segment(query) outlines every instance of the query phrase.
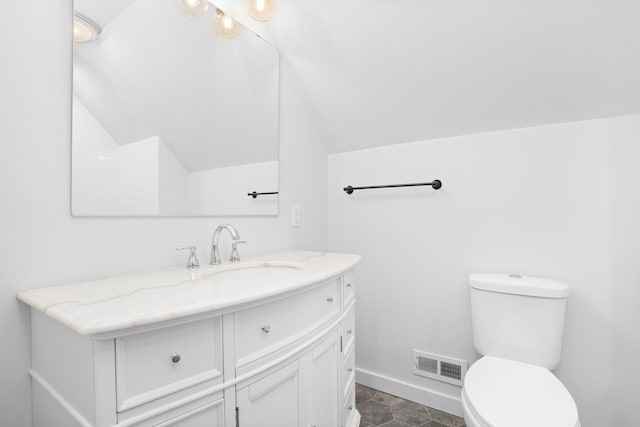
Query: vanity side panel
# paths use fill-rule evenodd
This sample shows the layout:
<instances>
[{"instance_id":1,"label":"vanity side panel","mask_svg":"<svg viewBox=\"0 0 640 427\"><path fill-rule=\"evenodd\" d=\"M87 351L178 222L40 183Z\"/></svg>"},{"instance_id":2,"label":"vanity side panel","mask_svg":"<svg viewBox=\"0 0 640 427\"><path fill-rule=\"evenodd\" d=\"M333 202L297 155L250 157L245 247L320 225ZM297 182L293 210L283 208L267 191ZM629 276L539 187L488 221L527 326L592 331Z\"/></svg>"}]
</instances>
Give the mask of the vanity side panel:
<instances>
[{"instance_id":1,"label":"vanity side panel","mask_svg":"<svg viewBox=\"0 0 640 427\"><path fill-rule=\"evenodd\" d=\"M33 383L45 381L46 385L33 388L40 393L46 393L51 396L58 395L56 401L63 399L69 407L66 412L71 408L92 425L95 419L94 402L93 341L50 319L42 312L32 309L31 314L32 342L32 359ZM41 398L37 400L45 402L47 407L51 406L48 399ZM42 426L52 426L50 417L47 423ZM34 397L34 409L39 404ZM58 402L62 410L65 405ZM38 427L34 416L34 426ZM61 425L74 425L62 423ZM47 390L47 385L52 390Z\"/></svg>"},{"instance_id":2,"label":"vanity side panel","mask_svg":"<svg viewBox=\"0 0 640 427\"><path fill-rule=\"evenodd\" d=\"M49 392L42 387L36 380L32 380L32 427L49 427L54 426L77 427L83 426L75 418L71 416L67 410L56 401Z\"/></svg>"},{"instance_id":3,"label":"vanity side panel","mask_svg":"<svg viewBox=\"0 0 640 427\"><path fill-rule=\"evenodd\" d=\"M107 340L97 340L93 341L94 366L95 413L95 423L96 427L107 427L112 426L117 423L116 408L116 379L115 356L115 342L112 338Z\"/></svg>"}]
</instances>

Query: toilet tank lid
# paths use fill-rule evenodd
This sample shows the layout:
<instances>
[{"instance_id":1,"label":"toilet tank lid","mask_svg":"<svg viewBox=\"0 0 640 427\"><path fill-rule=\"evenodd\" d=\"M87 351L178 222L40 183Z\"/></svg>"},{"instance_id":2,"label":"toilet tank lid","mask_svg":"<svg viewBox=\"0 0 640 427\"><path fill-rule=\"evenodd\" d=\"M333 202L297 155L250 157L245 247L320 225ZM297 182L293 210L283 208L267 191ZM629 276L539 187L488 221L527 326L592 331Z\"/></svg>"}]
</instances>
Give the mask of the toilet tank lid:
<instances>
[{"instance_id":1,"label":"toilet tank lid","mask_svg":"<svg viewBox=\"0 0 640 427\"><path fill-rule=\"evenodd\" d=\"M546 298L565 298L569 296L569 288L566 283L559 281L515 274L492 274L482 273L480 274L471 274L469 277L469 284L471 288L509 294L532 296Z\"/></svg>"}]
</instances>

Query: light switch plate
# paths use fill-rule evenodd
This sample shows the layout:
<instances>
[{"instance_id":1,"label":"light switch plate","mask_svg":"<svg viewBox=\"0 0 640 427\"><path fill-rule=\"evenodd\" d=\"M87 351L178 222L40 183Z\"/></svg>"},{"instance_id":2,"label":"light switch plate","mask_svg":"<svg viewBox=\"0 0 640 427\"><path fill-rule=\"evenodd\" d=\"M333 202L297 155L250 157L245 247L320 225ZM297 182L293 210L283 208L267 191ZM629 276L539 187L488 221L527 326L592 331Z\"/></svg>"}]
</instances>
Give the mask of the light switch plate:
<instances>
[{"instance_id":1,"label":"light switch plate","mask_svg":"<svg viewBox=\"0 0 640 427\"><path fill-rule=\"evenodd\" d=\"M301 227L301 208L298 206L292 206L291 213L291 225L293 228L297 228Z\"/></svg>"}]
</instances>

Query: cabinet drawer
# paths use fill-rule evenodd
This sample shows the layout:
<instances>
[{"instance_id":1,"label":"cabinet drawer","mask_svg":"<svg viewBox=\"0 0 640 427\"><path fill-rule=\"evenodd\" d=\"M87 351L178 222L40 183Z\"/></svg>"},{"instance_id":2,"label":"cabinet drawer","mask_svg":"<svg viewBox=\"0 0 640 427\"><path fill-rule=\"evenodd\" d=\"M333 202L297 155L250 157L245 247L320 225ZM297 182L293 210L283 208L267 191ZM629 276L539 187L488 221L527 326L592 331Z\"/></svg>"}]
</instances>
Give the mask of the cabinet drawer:
<instances>
[{"instance_id":1,"label":"cabinet drawer","mask_svg":"<svg viewBox=\"0 0 640 427\"><path fill-rule=\"evenodd\" d=\"M171 426L182 427L224 427L224 400L221 392L166 410L163 407L158 410L140 414L118 414L118 424L125 423L131 423L137 427L167 427Z\"/></svg>"},{"instance_id":2,"label":"cabinet drawer","mask_svg":"<svg viewBox=\"0 0 640 427\"><path fill-rule=\"evenodd\" d=\"M220 398L220 400L207 404L193 410L179 414L172 418L154 425L154 427L168 427L172 426L187 427L201 427L205 426L210 427L224 427L224 416L223 404L224 400Z\"/></svg>"},{"instance_id":3,"label":"cabinet drawer","mask_svg":"<svg viewBox=\"0 0 640 427\"><path fill-rule=\"evenodd\" d=\"M347 397L350 389L354 385L355 381L355 352L353 348L345 355L343 367L344 371L342 372L344 396Z\"/></svg>"},{"instance_id":4,"label":"cabinet drawer","mask_svg":"<svg viewBox=\"0 0 640 427\"><path fill-rule=\"evenodd\" d=\"M355 298L355 283L352 271L346 271L343 276L343 303L345 307L349 305Z\"/></svg>"},{"instance_id":5,"label":"cabinet drawer","mask_svg":"<svg viewBox=\"0 0 640 427\"><path fill-rule=\"evenodd\" d=\"M343 351L346 355L351 349L355 342L355 309L352 309L346 316L342 323L342 339Z\"/></svg>"},{"instance_id":6,"label":"cabinet drawer","mask_svg":"<svg viewBox=\"0 0 640 427\"><path fill-rule=\"evenodd\" d=\"M237 367L250 363L306 335L312 330L326 322L340 311L340 303L338 281L332 280L300 294L289 297L253 308L240 311L235 314L235 334Z\"/></svg>"},{"instance_id":7,"label":"cabinet drawer","mask_svg":"<svg viewBox=\"0 0 640 427\"><path fill-rule=\"evenodd\" d=\"M133 414L118 415L118 423L132 423L137 427L167 427L171 426L188 427L199 427L203 426L212 427L223 427L224 415L224 401L222 391L213 395L207 396L185 404L166 410L162 407L155 411L132 415Z\"/></svg>"},{"instance_id":8,"label":"cabinet drawer","mask_svg":"<svg viewBox=\"0 0 640 427\"><path fill-rule=\"evenodd\" d=\"M222 382L222 363L221 320L217 317L148 332L122 337L116 339L116 373L117 411L121 412L206 381Z\"/></svg>"}]
</instances>

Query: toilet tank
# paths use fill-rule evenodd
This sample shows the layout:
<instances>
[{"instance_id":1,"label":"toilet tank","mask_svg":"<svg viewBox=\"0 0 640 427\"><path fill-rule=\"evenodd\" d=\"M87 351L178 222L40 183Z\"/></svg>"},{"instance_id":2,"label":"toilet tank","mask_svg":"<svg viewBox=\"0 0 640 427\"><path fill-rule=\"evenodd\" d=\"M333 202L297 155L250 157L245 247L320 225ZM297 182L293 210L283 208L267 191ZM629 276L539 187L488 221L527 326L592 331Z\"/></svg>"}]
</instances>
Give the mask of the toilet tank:
<instances>
[{"instance_id":1,"label":"toilet tank","mask_svg":"<svg viewBox=\"0 0 640 427\"><path fill-rule=\"evenodd\" d=\"M477 351L483 355L503 358L537 365L552 370L556 368L560 361L564 327L566 303L569 295L569 289L566 283L546 279L510 274L472 274L469 278L473 335L474 345Z\"/></svg>"}]
</instances>

